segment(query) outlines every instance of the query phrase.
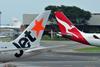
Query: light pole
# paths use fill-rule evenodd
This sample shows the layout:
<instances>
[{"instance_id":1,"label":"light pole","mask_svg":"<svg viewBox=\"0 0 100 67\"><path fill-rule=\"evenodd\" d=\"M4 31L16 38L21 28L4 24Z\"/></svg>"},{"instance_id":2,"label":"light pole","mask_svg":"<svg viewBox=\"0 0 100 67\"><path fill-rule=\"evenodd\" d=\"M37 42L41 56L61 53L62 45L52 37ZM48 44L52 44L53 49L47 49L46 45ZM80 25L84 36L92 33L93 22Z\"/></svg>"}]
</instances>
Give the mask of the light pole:
<instances>
[{"instance_id":1,"label":"light pole","mask_svg":"<svg viewBox=\"0 0 100 67\"><path fill-rule=\"evenodd\" d=\"M0 25L1 27L1 14L2 12L0 10ZM0 32L1 32L1 28L0 27Z\"/></svg>"}]
</instances>

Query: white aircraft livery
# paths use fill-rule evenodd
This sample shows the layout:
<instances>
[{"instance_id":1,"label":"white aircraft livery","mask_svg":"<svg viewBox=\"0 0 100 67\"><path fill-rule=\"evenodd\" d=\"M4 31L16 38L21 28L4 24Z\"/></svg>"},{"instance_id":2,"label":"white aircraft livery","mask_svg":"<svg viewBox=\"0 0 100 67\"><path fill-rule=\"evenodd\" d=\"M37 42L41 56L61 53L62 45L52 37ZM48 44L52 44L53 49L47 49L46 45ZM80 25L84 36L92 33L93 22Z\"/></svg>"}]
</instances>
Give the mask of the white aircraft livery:
<instances>
[{"instance_id":1,"label":"white aircraft livery","mask_svg":"<svg viewBox=\"0 0 100 67\"><path fill-rule=\"evenodd\" d=\"M19 59L27 57L32 56L35 54L36 54L43 49L52 48L50 47L44 47L40 46L40 42L43 32L45 28L46 23L48 19L49 15L51 11L46 11L44 12L35 18L33 22L32 20L32 22L23 32L19 37L14 40L10 42L0 42L0 61L3 62L7 62L7 61Z\"/></svg>"},{"instance_id":2,"label":"white aircraft livery","mask_svg":"<svg viewBox=\"0 0 100 67\"><path fill-rule=\"evenodd\" d=\"M70 20L64 15L62 11L56 11L55 14L56 20L57 18L58 25L60 29L61 33L62 36L66 38L67 37L71 40L81 43L88 45L95 46L96 46L100 47L100 34L90 33L86 33L82 32L74 26Z\"/></svg>"}]
</instances>

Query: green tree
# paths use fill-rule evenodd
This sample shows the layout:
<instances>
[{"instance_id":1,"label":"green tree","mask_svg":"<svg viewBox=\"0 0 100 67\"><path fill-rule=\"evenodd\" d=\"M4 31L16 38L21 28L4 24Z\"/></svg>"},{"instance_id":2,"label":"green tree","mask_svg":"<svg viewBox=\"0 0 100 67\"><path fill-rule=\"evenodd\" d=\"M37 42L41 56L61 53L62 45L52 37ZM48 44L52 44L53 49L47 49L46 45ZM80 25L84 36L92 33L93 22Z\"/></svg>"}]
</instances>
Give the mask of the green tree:
<instances>
[{"instance_id":1,"label":"green tree","mask_svg":"<svg viewBox=\"0 0 100 67\"><path fill-rule=\"evenodd\" d=\"M51 20L51 21L55 19L54 12L58 10L65 12L64 13L73 23L78 24L87 24L87 20L89 20L91 16L91 13L88 11L86 11L78 7L74 6L65 6L63 5L59 6L55 6L49 5L51 6L48 6L44 9L47 10L51 10L51 14L50 15L49 20Z\"/></svg>"}]
</instances>

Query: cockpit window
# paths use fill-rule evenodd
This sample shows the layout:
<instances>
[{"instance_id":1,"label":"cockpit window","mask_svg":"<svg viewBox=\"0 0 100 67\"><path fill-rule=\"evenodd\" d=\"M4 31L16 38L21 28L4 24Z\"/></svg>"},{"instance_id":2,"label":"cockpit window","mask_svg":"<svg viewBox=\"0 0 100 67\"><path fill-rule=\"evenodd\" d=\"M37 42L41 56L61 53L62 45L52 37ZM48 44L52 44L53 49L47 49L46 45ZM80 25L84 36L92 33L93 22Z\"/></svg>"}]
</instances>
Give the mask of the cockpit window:
<instances>
[{"instance_id":1,"label":"cockpit window","mask_svg":"<svg viewBox=\"0 0 100 67\"><path fill-rule=\"evenodd\" d=\"M94 35L92 36L96 39L100 39L98 36Z\"/></svg>"}]
</instances>

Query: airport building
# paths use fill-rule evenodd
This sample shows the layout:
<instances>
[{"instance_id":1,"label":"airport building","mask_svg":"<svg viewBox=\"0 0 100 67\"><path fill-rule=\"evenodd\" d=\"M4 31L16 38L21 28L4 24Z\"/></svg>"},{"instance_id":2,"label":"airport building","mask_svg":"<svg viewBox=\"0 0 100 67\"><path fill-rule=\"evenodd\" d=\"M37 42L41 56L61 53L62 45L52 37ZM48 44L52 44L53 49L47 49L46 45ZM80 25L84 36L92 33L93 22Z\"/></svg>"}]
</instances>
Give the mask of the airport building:
<instances>
[{"instance_id":1,"label":"airport building","mask_svg":"<svg viewBox=\"0 0 100 67\"><path fill-rule=\"evenodd\" d=\"M23 24L20 29L22 31L34 20L37 16L39 14L23 14ZM43 35L47 35L51 36L52 29L53 29L53 33L57 31L54 31L57 29L53 28L54 27L49 25L53 23L49 21L48 22L47 24Z\"/></svg>"},{"instance_id":2,"label":"airport building","mask_svg":"<svg viewBox=\"0 0 100 67\"><path fill-rule=\"evenodd\" d=\"M39 14L23 14L23 25L29 25L38 15ZM51 23L52 22L48 21L47 25Z\"/></svg>"},{"instance_id":3,"label":"airport building","mask_svg":"<svg viewBox=\"0 0 100 67\"><path fill-rule=\"evenodd\" d=\"M22 24L21 29L25 29L34 19L39 15L37 14L23 14L23 26ZM53 22L48 21L47 25L49 25Z\"/></svg>"},{"instance_id":4,"label":"airport building","mask_svg":"<svg viewBox=\"0 0 100 67\"><path fill-rule=\"evenodd\" d=\"M23 14L23 24L25 25L29 25L35 18L38 14Z\"/></svg>"},{"instance_id":5,"label":"airport building","mask_svg":"<svg viewBox=\"0 0 100 67\"><path fill-rule=\"evenodd\" d=\"M100 33L100 13L93 13L92 16L88 22L87 20L88 24L86 25L76 25L80 30L88 33Z\"/></svg>"},{"instance_id":6,"label":"airport building","mask_svg":"<svg viewBox=\"0 0 100 67\"><path fill-rule=\"evenodd\" d=\"M21 23L17 18L13 18L11 24L7 25L0 25L0 37L4 36L7 37L15 38L19 35L20 31L20 25L22 25L22 21ZM1 24L1 23L0 22L0 24Z\"/></svg>"},{"instance_id":7,"label":"airport building","mask_svg":"<svg viewBox=\"0 0 100 67\"><path fill-rule=\"evenodd\" d=\"M38 14L23 14L23 22L20 28L20 30L22 33L24 29L33 21Z\"/></svg>"},{"instance_id":8,"label":"airport building","mask_svg":"<svg viewBox=\"0 0 100 67\"><path fill-rule=\"evenodd\" d=\"M88 24L86 25L78 25L80 24L76 25L81 31L89 33L100 33L100 13L95 13L93 14L92 15L92 16L88 22L87 20ZM23 14L23 22L20 28L21 33L33 20L34 20L38 14ZM55 23L56 22L52 22L48 21L47 25L44 32L44 36L46 34L51 36L51 32L53 31L54 32L52 33L59 32L59 29L57 25L53 23ZM12 36L12 33L13 35L15 31L11 29L2 29L0 30L1 32L5 32L8 33L4 35L8 35ZM5 33L0 33L0 35L4 34Z\"/></svg>"},{"instance_id":9,"label":"airport building","mask_svg":"<svg viewBox=\"0 0 100 67\"><path fill-rule=\"evenodd\" d=\"M100 13L93 13L92 16L89 21L88 20L89 25L100 25Z\"/></svg>"},{"instance_id":10,"label":"airport building","mask_svg":"<svg viewBox=\"0 0 100 67\"><path fill-rule=\"evenodd\" d=\"M87 25L80 25L79 24L78 25L76 24L77 27L80 29L81 31L87 32L87 33L100 33L100 13L93 13L92 16L89 21L87 21L88 23ZM39 14L25 14L23 15L23 24L24 24L24 26L26 26L30 24L30 22L32 22L33 19ZM49 20L47 25L46 28L53 29L53 31L57 31L58 29L57 29L57 26L54 24L54 26L52 25L52 26L49 26L51 23L54 23L49 21ZM23 29L25 29L23 28ZM54 22L55 23L55 22ZM47 30L47 29L46 30Z\"/></svg>"}]
</instances>

